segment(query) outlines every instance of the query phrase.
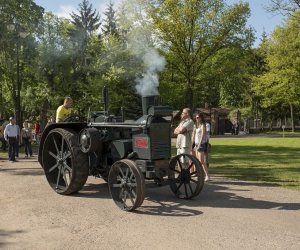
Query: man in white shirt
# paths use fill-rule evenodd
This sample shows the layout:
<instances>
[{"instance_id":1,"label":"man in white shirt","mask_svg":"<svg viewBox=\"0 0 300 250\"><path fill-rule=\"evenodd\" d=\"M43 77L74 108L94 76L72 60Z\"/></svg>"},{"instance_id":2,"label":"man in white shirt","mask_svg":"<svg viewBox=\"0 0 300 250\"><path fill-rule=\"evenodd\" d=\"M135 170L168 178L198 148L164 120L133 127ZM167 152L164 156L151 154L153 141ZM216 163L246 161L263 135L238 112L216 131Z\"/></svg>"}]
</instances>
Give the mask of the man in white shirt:
<instances>
[{"instance_id":1,"label":"man in white shirt","mask_svg":"<svg viewBox=\"0 0 300 250\"><path fill-rule=\"evenodd\" d=\"M19 126L15 124L15 120L14 117L10 117L9 121L11 122L5 127L4 133L4 137L6 141L7 141L9 145L8 152L9 160L13 162L15 162L16 161L15 156L17 150L16 149L18 142L19 135L20 131L19 130Z\"/></svg>"},{"instance_id":2,"label":"man in white shirt","mask_svg":"<svg viewBox=\"0 0 300 250\"><path fill-rule=\"evenodd\" d=\"M188 108L184 108L181 115L181 121L178 127L174 130L174 134L178 135L177 136L176 149L177 147L177 155L182 154L191 154L192 148L192 134L194 127L194 123L192 119L191 118L191 110Z\"/></svg>"}]
</instances>

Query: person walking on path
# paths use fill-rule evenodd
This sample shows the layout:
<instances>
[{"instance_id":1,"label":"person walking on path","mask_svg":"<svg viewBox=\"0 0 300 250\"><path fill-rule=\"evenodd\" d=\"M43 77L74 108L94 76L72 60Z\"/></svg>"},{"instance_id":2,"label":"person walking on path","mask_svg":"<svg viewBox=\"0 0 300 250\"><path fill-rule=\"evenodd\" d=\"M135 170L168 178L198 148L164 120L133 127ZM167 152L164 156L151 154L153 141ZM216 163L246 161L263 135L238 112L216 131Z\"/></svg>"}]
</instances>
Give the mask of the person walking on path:
<instances>
[{"instance_id":1,"label":"person walking on path","mask_svg":"<svg viewBox=\"0 0 300 250\"><path fill-rule=\"evenodd\" d=\"M177 136L176 146L177 150L177 155L182 154L191 154L192 148L192 134L194 127L194 123L192 119L191 118L191 110L188 108L184 108L181 114L181 121L174 131L174 132ZM180 160L184 163L188 163L182 159Z\"/></svg>"},{"instance_id":2,"label":"person walking on path","mask_svg":"<svg viewBox=\"0 0 300 250\"><path fill-rule=\"evenodd\" d=\"M71 108L73 103L73 101L71 97L65 97L63 105L59 106L56 112L56 122L64 122L65 119L69 117L72 113L73 109Z\"/></svg>"},{"instance_id":3,"label":"person walking on path","mask_svg":"<svg viewBox=\"0 0 300 250\"><path fill-rule=\"evenodd\" d=\"M205 154L207 150L207 142L206 129L205 120L203 114L197 114L196 117L196 124L194 129L193 134L192 140L195 144L194 150L196 154L196 156L200 162L203 168L205 175L205 181L209 180L208 170L205 157Z\"/></svg>"},{"instance_id":4,"label":"person walking on path","mask_svg":"<svg viewBox=\"0 0 300 250\"><path fill-rule=\"evenodd\" d=\"M28 126L28 122L26 121L24 121L22 130L21 131L21 143L25 144L24 145L25 151L25 158L29 157L27 156L30 155L31 157L33 156L31 144L32 136L32 131Z\"/></svg>"},{"instance_id":5,"label":"person walking on path","mask_svg":"<svg viewBox=\"0 0 300 250\"><path fill-rule=\"evenodd\" d=\"M15 162L16 160L15 156L17 151L16 147L17 147L19 143L18 140L20 132L19 127L19 126L15 124L15 119L14 117L10 117L9 119L10 123L5 127L4 133L4 137L6 141L7 141L9 145L8 150L8 154L9 160Z\"/></svg>"}]
</instances>

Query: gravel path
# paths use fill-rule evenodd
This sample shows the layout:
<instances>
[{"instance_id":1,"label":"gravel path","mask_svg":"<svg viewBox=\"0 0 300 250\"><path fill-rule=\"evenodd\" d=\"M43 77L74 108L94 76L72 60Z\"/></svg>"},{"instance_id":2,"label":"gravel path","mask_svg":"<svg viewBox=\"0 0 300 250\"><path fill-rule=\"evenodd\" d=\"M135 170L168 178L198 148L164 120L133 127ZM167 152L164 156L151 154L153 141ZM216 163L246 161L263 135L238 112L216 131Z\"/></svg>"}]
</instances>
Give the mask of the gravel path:
<instances>
[{"instance_id":1,"label":"gravel path","mask_svg":"<svg viewBox=\"0 0 300 250\"><path fill-rule=\"evenodd\" d=\"M206 184L202 192L196 199L188 201L175 199L168 187L147 187L145 200L142 207L134 213L124 212L119 209L111 199L108 190L107 184L100 179L90 177L82 191L72 196L62 196L55 193L49 186L36 158L31 159L22 159L18 162L12 163L0 159L0 181L1 185L0 200L0 249L154 249L293 249L300 249L300 192L276 187L262 186L252 183L212 177L212 181Z\"/></svg>"}]
</instances>

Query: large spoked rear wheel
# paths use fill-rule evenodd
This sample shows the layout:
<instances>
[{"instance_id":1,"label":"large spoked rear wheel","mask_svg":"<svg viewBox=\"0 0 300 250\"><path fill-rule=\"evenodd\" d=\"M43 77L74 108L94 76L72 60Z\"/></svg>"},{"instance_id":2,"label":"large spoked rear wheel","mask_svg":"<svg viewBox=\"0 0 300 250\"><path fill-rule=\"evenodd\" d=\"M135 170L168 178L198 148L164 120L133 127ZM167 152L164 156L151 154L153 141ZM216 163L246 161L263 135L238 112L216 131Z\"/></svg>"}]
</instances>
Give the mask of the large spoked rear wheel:
<instances>
[{"instance_id":1,"label":"large spoked rear wheel","mask_svg":"<svg viewBox=\"0 0 300 250\"><path fill-rule=\"evenodd\" d=\"M124 159L114 163L111 168L109 173L108 180L109 188L111 196L117 206L124 210L128 211L132 211L142 205L144 199L145 185L144 177L141 171L133 161Z\"/></svg>"},{"instance_id":2,"label":"large spoked rear wheel","mask_svg":"<svg viewBox=\"0 0 300 250\"><path fill-rule=\"evenodd\" d=\"M43 148L42 157L43 168L49 184L57 193L66 195L71 194L80 190L86 182L89 172L87 155L80 150L78 142L78 136L76 132L68 129L57 128L51 131L50 131L45 140Z\"/></svg>"},{"instance_id":3,"label":"large spoked rear wheel","mask_svg":"<svg viewBox=\"0 0 300 250\"><path fill-rule=\"evenodd\" d=\"M203 187L204 183L204 172L200 162L197 158L191 155L187 154L181 154L176 156L170 161L169 170L169 179L170 187L173 193L179 198L186 199L190 199L198 195L201 191Z\"/></svg>"}]
</instances>

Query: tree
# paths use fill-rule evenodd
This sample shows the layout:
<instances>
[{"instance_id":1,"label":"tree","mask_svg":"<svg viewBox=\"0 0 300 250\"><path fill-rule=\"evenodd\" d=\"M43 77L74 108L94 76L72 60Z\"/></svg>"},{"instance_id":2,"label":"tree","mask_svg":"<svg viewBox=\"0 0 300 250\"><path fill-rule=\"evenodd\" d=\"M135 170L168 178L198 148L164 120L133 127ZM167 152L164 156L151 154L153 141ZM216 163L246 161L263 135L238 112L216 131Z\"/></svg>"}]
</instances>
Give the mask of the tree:
<instances>
[{"instance_id":1,"label":"tree","mask_svg":"<svg viewBox=\"0 0 300 250\"><path fill-rule=\"evenodd\" d=\"M69 94L71 78L71 56L72 50L69 41L68 42L67 30L70 25L69 21L59 18L51 13L45 13L42 21L39 26L39 31L37 35L38 44L37 49L38 54L36 67L31 71L34 73L37 80L28 85L28 90L25 94L26 105L27 109L33 110L40 115L42 125L45 125L47 121L47 114L50 108L56 109L57 105L60 101L59 97ZM36 99L33 104L32 99Z\"/></svg>"},{"instance_id":2,"label":"tree","mask_svg":"<svg viewBox=\"0 0 300 250\"><path fill-rule=\"evenodd\" d=\"M250 46L253 40L252 32L245 27L247 18L250 14L248 4L240 3L230 7L226 6L222 0L207 1L193 0L187 0L183 1L177 0L172 0L164 1L156 0L151 12L155 27L158 32L156 33L162 44L162 50L166 52L165 55L168 61L172 66L182 77L184 81L185 102L187 106L193 107L194 103L194 98L193 94L195 89L202 88L203 84L197 81L203 70L204 64L221 49L233 44L239 44L243 47Z\"/></svg>"},{"instance_id":3,"label":"tree","mask_svg":"<svg viewBox=\"0 0 300 250\"><path fill-rule=\"evenodd\" d=\"M282 14L282 15L295 16L295 13L300 10L300 0L270 0L271 2L270 6L266 9L272 12L276 12Z\"/></svg>"},{"instance_id":4,"label":"tree","mask_svg":"<svg viewBox=\"0 0 300 250\"><path fill-rule=\"evenodd\" d=\"M117 24L116 13L113 7L113 4L110 2L107 7L106 12L105 10L104 14L106 18L104 18L102 27L102 31L104 35L112 35L116 36L118 35Z\"/></svg>"},{"instance_id":5,"label":"tree","mask_svg":"<svg viewBox=\"0 0 300 250\"><path fill-rule=\"evenodd\" d=\"M71 21L74 26L69 32L71 39L74 43L75 47L78 51L78 58L80 66L85 66L87 63L87 59L86 52L90 38L93 32L97 31L100 25L100 17L96 10L93 10L92 4L90 4L87 0L83 0L79 5L79 15L73 12L72 12L71 16L72 20Z\"/></svg>"},{"instance_id":6,"label":"tree","mask_svg":"<svg viewBox=\"0 0 300 250\"><path fill-rule=\"evenodd\" d=\"M103 42L103 48L100 55L100 59L96 65L101 76L98 82L97 86L101 87L106 86L108 87L110 97L109 100L109 110L116 115L120 115L122 106L124 109L126 118L136 119L141 112L141 99L135 92L135 77L144 69L141 67L142 61L133 54L129 48L124 47L124 42L122 36L117 36L107 35Z\"/></svg>"},{"instance_id":7,"label":"tree","mask_svg":"<svg viewBox=\"0 0 300 250\"><path fill-rule=\"evenodd\" d=\"M270 106L277 104L289 105L292 124L292 131L294 131L294 106L299 107L300 103L300 88L299 84L300 80L300 74L299 70L300 66L300 53L299 49L300 45L300 39L299 24L297 18L290 17L283 27L279 27L275 29L270 40L269 51L267 55L267 62L269 70L257 79L257 83L254 89L258 93L263 96L263 106Z\"/></svg>"},{"instance_id":8,"label":"tree","mask_svg":"<svg viewBox=\"0 0 300 250\"><path fill-rule=\"evenodd\" d=\"M22 104L21 97L21 93L23 85L23 81L25 78L24 74L26 66L32 63L34 55L31 53L35 51L34 44L34 34L36 31L38 24L42 18L44 10L43 8L37 5L31 0L27 0L19 1L21 0L4 1L0 1L1 23L1 29L3 32L0 39L3 50L1 49L0 53L2 54L5 77L2 78L10 92L14 105L16 120L19 125L21 124L21 108Z\"/></svg>"}]
</instances>

